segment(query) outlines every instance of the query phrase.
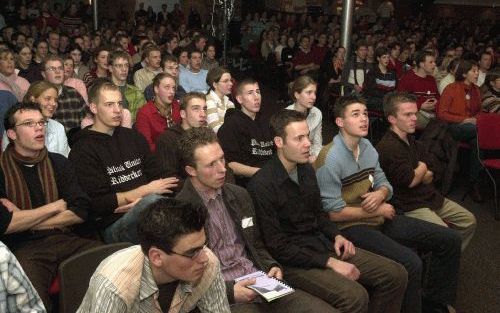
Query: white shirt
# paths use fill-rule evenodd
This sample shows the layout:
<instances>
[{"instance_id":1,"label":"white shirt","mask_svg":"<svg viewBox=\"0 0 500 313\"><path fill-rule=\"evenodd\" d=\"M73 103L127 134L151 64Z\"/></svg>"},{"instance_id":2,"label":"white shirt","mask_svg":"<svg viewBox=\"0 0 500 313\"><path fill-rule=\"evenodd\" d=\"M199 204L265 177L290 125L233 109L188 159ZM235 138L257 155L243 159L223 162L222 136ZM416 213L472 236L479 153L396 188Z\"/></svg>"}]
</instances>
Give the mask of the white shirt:
<instances>
[{"instance_id":1,"label":"white shirt","mask_svg":"<svg viewBox=\"0 0 500 313\"><path fill-rule=\"evenodd\" d=\"M207 111L207 123L209 127L213 129L216 134L224 122L225 112L226 114L227 109L231 108L235 108L235 105L231 102L227 96L225 96L221 100L212 89L206 97Z\"/></svg>"}]
</instances>

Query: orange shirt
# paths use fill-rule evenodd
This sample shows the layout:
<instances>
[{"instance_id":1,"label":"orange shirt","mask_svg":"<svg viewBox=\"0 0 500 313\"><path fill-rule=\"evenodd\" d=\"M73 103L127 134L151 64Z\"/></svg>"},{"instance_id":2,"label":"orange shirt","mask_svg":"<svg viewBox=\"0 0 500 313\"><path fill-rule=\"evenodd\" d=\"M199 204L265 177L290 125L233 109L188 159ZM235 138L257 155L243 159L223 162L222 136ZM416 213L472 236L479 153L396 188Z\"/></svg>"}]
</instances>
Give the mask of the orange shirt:
<instances>
[{"instance_id":1,"label":"orange shirt","mask_svg":"<svg viewBox=\"0 0 500 313\"><path fill-rule=\"evenodd\" d=\"M475 117L480 112L481 104L481 97L479 88L474 84L467 85L462 82L454 82L445 88L441 96L437 112L438 114L438 118L445 121L455 123L461 123L465 118Z\"/></svg>"}]
</instances>

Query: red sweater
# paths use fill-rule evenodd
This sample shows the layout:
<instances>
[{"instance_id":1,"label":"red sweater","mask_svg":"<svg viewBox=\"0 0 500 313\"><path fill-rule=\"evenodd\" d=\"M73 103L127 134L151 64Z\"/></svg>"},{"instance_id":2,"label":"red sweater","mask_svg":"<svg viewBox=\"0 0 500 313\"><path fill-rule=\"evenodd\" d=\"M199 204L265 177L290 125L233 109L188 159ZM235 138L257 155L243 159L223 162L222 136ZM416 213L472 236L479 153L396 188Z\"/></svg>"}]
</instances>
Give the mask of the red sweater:
<instances>
[{"instance_id":1,"label":"red sweater","mask_svg":"<svg viewBox=\"0 0 500 313\"><path fill-rule=\"evenodd\" d=\"M438 101L435 107L439 106L439 97L440 99L436 81L433 76L429 75L423 78L417 75L414 70L410 70L402 77L398 85L398 91L406 91L413 94L417 97L417 105L420 110L422 103L431 98L436 98Z\"/></svg>"},{"instance_id":2,"label":"red sweater","mask_svg":"<svg viewBox=\"0 0 500 313\"><path fill-rule=\"evenodd\" d=\"M152 152L155 152L156 148L156 144L155 143L158 136L165 131L168 127L168 123L166 119L159 113L156 107L152 101L148 101L145 105L140 108L137 113L135 127L146 139L149 145ZM179 101L175 99L172 103L171 115L173 123L179 123L181 122Z\"/></svg>"},{"instance_id":3,"label":"red sweater","mask_svg":"<svg viewBox=\"0 0 500 313\"><path fill-rule=\"evenodd\" d=\"M396 59L394 64L391 58L387 67L390 70L394 70L396 73L398 79L400 79L403 75L404 74L403 69L403 63L397 59Z\"/></svg>"},{"instance_id":4,"label":"red sweater","mask_svg":"<svg viewBox=\"0 0 500 313\"><path fill-rule=\"evenodd\" d=\"M445 121L455 123L461 123L465 118L475 117L480 112L481 106L481 96L479 88L474 84L466 85L462 82L454 82L445 88L441 96L440 104L437 110L438 118ZM467 99L467 94L470 96Z\"/></svg>"}]
</instances>

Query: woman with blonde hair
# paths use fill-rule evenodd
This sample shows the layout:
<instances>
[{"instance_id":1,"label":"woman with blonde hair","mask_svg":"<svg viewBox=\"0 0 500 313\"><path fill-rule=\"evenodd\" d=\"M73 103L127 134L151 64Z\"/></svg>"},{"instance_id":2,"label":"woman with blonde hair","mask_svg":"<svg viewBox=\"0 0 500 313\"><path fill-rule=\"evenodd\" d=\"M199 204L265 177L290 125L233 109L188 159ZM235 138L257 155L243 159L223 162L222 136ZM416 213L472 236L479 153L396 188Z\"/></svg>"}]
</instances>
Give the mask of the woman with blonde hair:
<instances>
[{"instance_id":1,"label":"woman with blonde hair","mask_svg":"<svg viewBox=\"0 0 500 313\"><path fill-rule=\"evenodd\" d=\"M230 95L232 90L233 84L231 75L229 71L223 67L218 67L210 70L207 75L206 82L210 88L207 97L207 125L211 128L217 133L217 132L224 122L224 118L227 110L235 107L234 103L230 101L228 95Z\"/></svg>"},{"instance_id":2,"label":"woman with blonde hair","mask_svg":"<svg viewBox=\"0 0 500 313\"><path fill-rule=\"evenodd\" d=\"M299 111L305 114L310 133L309 134L309 138L311 142L310 155L310 162L313 163L316 159L322 147L322 114L320 110L314 106L316 100L317 82L309 76L304 75L297 78L289 85L290 96L294 102L294 103L286 108L287 109Z\"/></svg>"},{"instance_id":3,"label":"woman with blonde hair","mask_svg":"<svg viewBox=\"0 0 500 313\"><path fill-rule=\"evenodd\" d=\"M51 118L57 109L58 103L57 105L58 90L57 86L45 80L34 82L29 88L23 100L25 102L32 102L38 104L41 110L42 115L46 119L48 123L45 130L45 144L49 152L59 153L67 157L70 151L64 126ZM9 143L10 142L5 132L2 141L2 151L4 151Z\"/></svg>"}]
</instances>

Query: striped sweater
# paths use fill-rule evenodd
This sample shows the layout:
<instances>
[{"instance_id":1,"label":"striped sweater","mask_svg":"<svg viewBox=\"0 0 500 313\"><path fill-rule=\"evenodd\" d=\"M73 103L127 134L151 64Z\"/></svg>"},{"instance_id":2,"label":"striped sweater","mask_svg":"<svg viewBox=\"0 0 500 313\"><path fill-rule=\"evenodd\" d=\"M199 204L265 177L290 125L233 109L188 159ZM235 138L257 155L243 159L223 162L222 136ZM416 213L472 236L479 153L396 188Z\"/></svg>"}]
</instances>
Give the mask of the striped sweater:
<instances>
[{"instance_id":1,"label":"striped sweater","mask_svg":"<svg viewBox=\"0 0 500 313\"><path fill-rule=\"evenodd\" d=\"M318 157L315 164L317 177L322 199L323 209L326 212L339 212L347 206L360 207L362 200L361 196L366 193L380 188L384 185L389 191L386 201L392 197L392 188L379 164L377 152L368 140L361 138L359 145L359 156L357 161L351 150L347 147L341 134L340 133L334 137L332 142L324 147ZM336 223L341 229L357 224L380 225L384 221L383 217L375 217L361 220Z\"/></svg>"}]
</instances>

